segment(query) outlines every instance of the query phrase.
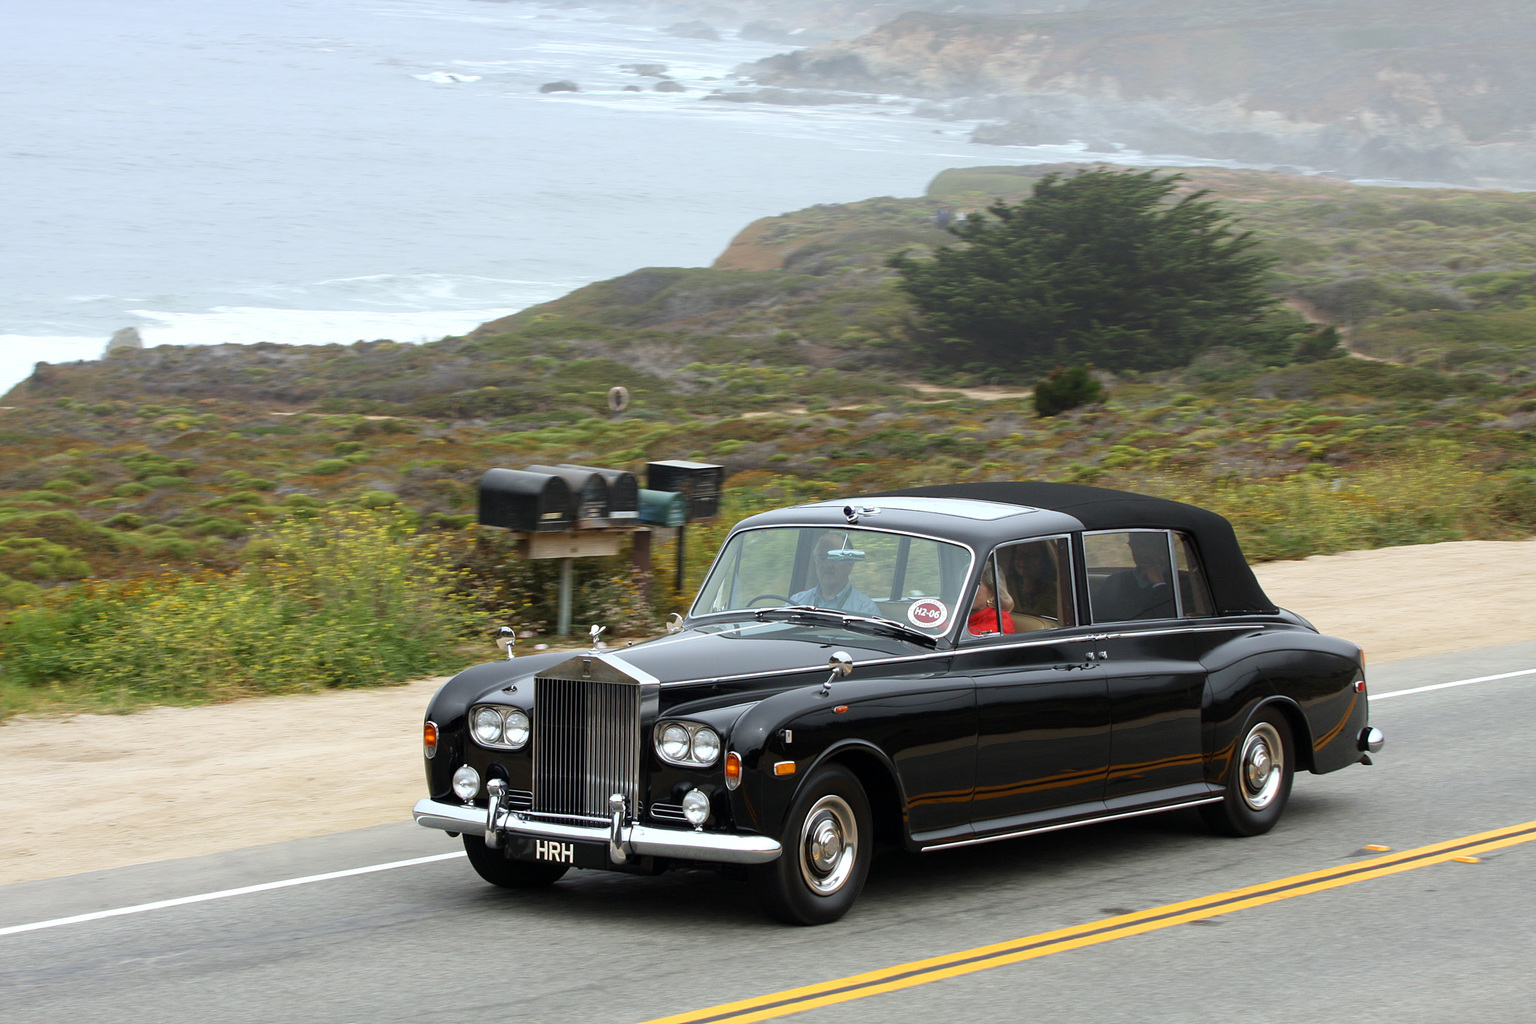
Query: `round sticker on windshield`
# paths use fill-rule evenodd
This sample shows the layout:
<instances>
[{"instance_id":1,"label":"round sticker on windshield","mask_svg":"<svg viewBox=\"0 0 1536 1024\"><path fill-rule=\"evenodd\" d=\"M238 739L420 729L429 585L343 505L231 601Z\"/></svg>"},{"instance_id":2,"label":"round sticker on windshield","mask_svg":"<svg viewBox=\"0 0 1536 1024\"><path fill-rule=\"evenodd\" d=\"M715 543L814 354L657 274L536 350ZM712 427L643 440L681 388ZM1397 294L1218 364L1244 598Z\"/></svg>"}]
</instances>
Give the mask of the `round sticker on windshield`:
<instances>
[{"instance_id":1,"label":"round sticker on windshield","mask_svg":"<svg viewBox=\"0 0 1536 1024\"><path fill-rule=\"evenodd\" d=\"M941 627L946 623L949 617L949 609L942 601L932 598L923 598L912 603L908 608L907 617L912 624L919 628L929 629Z\"/></svg>"}]
</instances>

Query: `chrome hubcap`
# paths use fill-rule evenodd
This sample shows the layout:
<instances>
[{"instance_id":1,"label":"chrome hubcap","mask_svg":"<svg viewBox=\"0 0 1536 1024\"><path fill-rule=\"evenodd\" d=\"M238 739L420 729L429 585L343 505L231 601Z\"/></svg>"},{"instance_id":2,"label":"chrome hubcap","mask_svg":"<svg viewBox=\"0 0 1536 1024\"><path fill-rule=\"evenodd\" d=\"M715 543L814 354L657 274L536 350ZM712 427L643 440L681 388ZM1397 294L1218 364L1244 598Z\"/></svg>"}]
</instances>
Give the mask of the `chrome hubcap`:
<instances>
[{"instance_id":1,"label":"chrome hubcap","mask_svg":"<svg viewBox=\"0 0 1536 1024\"><path fill-rule=\"evenodd\" d=\"M830 895L842 887L852 872L856 860L858 839L856 822L851 807L838 795L828 795L818 800L807 815L802 828L800 865L802 877L809 888L820 895Z\"/></svg>"},{"instance_id":2,"label":"chrome hubcap","mask_svg":"<svg viewBox=\"0 0 1536 1024\"><path fill-rule=\"evenodd\" d=\"M1253 810L1262 811L1272 803L1278 794L1284 775L1283 748L1278 732L1271 723L1261 722L1252 729L1245 740L1240 765L1244 802Z\"/></svg>"}]
</instances>

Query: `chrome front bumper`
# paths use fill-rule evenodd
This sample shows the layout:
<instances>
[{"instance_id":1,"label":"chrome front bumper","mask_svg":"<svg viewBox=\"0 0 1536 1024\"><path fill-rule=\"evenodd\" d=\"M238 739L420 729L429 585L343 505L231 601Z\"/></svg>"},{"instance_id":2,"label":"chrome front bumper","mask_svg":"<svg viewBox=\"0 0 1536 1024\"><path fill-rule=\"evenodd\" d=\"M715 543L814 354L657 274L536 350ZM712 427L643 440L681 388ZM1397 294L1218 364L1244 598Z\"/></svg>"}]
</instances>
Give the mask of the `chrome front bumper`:
<instances>
[{"instance_id":1,"label":"chrome front bumper","mask_svg":"<svg viewBox=\"0 0 1536 1024\"><path fill-rule=\"evenodd\" d=\"M651 856L718 863L757 864L772 862L781 855L781 846L775 839L754 835L732 835L656 827L618 821L611 827L564 824L536 819L516 811L491 811L473 806L440 802L429 798L420 800L413 808L413 818L424 827L484 836L489 846L498 846L502 835L524 836L538 839L607 844L611 861L624 864L630 856ZM488 819L495 813L494 826Z\"/></svg>"}]
</instances>

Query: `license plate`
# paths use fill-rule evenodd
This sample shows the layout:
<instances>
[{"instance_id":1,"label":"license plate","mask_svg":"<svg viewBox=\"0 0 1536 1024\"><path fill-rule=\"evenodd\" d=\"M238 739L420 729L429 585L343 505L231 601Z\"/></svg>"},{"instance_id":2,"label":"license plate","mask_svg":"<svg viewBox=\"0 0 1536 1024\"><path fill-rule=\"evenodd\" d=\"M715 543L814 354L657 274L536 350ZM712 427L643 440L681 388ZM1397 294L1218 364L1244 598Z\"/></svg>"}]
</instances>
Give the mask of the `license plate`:
<instances>
[{"instance_id":1,"label":"license plate","mask_svg":"<svg viewBox=\"0 0 1536 1024\"><path fill-rule=\"evenodd\" d=\"M565 841L512 835L504 837L503 841L509 856L518 860L570 865L578 868L601 869L609 867L607 844Z\"/></svg>"},{"instance_id":2,"label":"license plate","mask_svg":"<svg viewBox=\"0 0 1536 1024\"><path fill-rule=\"evenodd\" d=\"M534 860L558 863L575 864L575 845L571 843L552 840L534 840Z\"/></svg>"}]
</instances>

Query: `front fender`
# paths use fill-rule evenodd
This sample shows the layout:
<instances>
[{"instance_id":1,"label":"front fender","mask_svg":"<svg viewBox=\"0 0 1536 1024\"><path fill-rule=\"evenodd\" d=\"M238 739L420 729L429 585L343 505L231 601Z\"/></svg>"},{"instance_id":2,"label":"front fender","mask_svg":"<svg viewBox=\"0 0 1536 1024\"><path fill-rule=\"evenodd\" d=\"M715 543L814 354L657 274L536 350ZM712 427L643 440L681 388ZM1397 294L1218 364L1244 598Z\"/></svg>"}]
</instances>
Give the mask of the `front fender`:
<instances>
[{"instance_id":1,"label":"front fender","mask_svg":"<svg viewBox=\"0 0 1536 1024\"><path fill-rule=\"evenodd\" d=\"M881 819L881 831L893 832L900 825L900 836L888 836L905 842L905 798L900 773L890 753L863 732L857 713L843 719L837 708L854 709L864 699L886 695L890 681L839 682L830 696L824 696L819 685L787 691L759 703L739 719L732 736L733 749L742 756L742 782L731 798L735 819L764 835L778 837L783 833L787 816L801 785L822 765L835 761L846 764L860 779ZM779 765L791 766L788 774L779 774Z\"/></svg>"},{"instance_id":2,"label":"front fender","mask_svg":"<svg viewBox=\"0 0 1536 1024\"><path fill-rule=\"evenodd\" d=\"M538 671L568 658L569 653L550 653L474 665L456 674L440 687L428 704L423 720L437 724L439 741L435 756L424 759L428 792L433 799L444 799L451 791L451 776L456 767L464 761L468 741L466 715L471 705L488 693L531 679Z\"/></svg>"}]
</instances>

